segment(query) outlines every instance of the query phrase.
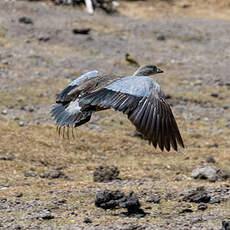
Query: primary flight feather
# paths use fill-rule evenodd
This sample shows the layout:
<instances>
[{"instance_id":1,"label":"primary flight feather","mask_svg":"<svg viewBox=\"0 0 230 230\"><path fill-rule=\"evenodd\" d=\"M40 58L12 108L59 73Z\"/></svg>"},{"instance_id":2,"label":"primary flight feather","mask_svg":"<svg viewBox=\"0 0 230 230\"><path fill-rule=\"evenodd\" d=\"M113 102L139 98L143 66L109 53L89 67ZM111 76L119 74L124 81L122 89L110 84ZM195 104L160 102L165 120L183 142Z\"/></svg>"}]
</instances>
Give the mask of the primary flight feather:
<instances>
[{"instance_id":1,"label":"primary flight feather","mask_svg":"<svg viewBox=\"0 0 230 230\"><path fill-rule=\"evenodd\" d=\"M112 108L127 114L128 118L152 145L156 148L157 144L163 152L164 148L169 152L171 147L177 151L178 144L183 147L185 147L176 122L170 107L168 103L166 102L164 93L157 82L148 76L164 72L154 65L143 65L131 76L103 75L96 71L89 72L77 78L64 89L56 98L56 104L52 107L51 114L59 129L62 127L77 127L89 121L93 112Z\"/></svg>"}]
</instances>

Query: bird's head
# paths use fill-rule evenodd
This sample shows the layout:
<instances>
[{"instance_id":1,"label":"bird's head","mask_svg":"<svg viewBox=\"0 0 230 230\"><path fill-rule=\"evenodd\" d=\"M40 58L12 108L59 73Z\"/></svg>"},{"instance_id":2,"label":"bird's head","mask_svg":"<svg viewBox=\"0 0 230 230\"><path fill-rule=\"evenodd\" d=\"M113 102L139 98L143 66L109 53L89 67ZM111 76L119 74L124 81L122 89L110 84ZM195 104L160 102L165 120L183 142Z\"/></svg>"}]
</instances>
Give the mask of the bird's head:
<instances>
[{"instance_id":1,"label":"bird's head","mask_svg":"<svg viewBox=\"0 0 230 230\"><path fill-rule=\"evenodd\" d=\"M154 65L144 65L140 66L134 74L136 76L148 76L160 73L161 73L165 72L163 71Z\"/></svg>"}]
</instances>

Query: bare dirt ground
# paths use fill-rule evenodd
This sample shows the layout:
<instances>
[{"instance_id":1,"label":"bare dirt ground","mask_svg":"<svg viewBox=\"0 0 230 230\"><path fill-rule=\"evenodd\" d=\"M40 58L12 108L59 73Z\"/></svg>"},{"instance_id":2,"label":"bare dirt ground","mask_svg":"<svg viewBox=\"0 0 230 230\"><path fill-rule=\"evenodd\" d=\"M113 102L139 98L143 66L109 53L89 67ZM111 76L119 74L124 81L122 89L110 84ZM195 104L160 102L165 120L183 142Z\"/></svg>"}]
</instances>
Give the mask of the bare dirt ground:
<instances>
[{"instance_id":1,"label":"bare dirt ground","mask_svg":"<svg viewBox=\"0 0 230 230\"><path fill-rule=\"evenodd\" d=\"M95 15L89 16L82 9L54 5L46 2L8 1L2 0L0 4L0 229L7 229L161 229L206 229L221 230L222 222L230 217L230 189L229 179L214 182L192 179L191 174L192 170L200 166L215 166L226 172L230 172L230 64L230 21L229 10L223 6L170 4L166 3L122 2L118 14L108 15L98 10ZM187 148L174 152L161 152L148 145L146 141L132 135L134 128L122 114L111 111L98 113L90 123L77 129L75 140L68 140L57 137L55 125L49 114L51 104L55 102L55 95L80 74L93 69L106 73L130 74L135 71L135 67L128 65L123 57L128 52L142 64L155 63L166 72L157 79L168 96ZM108 211L98 208L94 204L96 193L105 189L114 190L118 189L126 193L134 191L140 200L142 207L148 214L142 218L121 216L122 209ZM106 183L93 182L93 170L100 165L116 165L120 171L119 179ZM211 199L220 202L207 203L207 207L202 210L199 203L187 202L182 197L202 185ZM72 29L91 27L89 35L72 34ZM34 23L30 24L19 23L19 18L24 16L30 17ZM145 202L150 197L160 198L159 204ZM206 161L209 156L215 159Z\"/></svg>"}]
</instances>

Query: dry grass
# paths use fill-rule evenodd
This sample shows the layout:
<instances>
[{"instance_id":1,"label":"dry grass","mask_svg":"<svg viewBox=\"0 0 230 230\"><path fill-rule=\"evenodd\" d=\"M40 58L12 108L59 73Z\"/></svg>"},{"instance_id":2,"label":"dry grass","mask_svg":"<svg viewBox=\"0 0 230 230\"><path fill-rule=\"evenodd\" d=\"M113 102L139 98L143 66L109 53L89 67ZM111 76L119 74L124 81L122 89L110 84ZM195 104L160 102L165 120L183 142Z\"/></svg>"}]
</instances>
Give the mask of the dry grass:
<instances>
[{"instance_id":1,"label":"dry grass","mask_svg":"<svg viewBox=\"0 0 230 230\"><path fill-rule=\"evenodd\" d=\"M160 1L162 0L157 1L149 0L146 4L146 1L140 2L135 2L137 1L132 2L126 1L128 2L121 2L121 6L119 10L122 14L130 17L152 19L150 18L173 17L183 17L204 18L213 18L226 19L230 19L230 2L227 0L217 1L219 0L205 0L201 1L197 0L190 1L186 0L180 1L181 0L167 1Z\"/></svg>"},{"instance_id":2,"label":"dry grass","mask_svg":"<svg viewBox=\"0 0 230 230\"><path fill-rule=\"evenodd\" d=\"M15 121L0 120L0 130L1 142L0 144L1 154L9 153L13 153L16 157L14 161L0 161L0 167L2 172L0 180L11 185L7 190L1 190L1 196L5 196L10 197L19 192L23 192L23 199L28 201L38 196L42 201L47 201L52 200L52 194L47 193L50 189L46 179L36 178L27 178L23 176L25 172L32 171L38 174L51 169L57 166L68 166L62 171L69 176L73 181L67 181L59 178L52 187L52 191L62 191L61 195L56 196L68 199L68 205L75 205L79 210L79 216L72 221L72 224L96 212L101 218L95 222L107 224L122 222L119 218L112 216L118 211L108 212L104 215L104 211L96 209L94 205L94 191L98 189L121 189L126 192L134 190L138 195L145 191L149 191L160 192L162 195L174 191L176 196L177 192L183 187L188 187L197 186L201 184L207 187L218 187L222 182L212 184L205 182L190 180L189 175L192 169L198 165L203 164L207 156L215 156L218 163L217 166L226 168L230 159L230 150L228 142L228 138L230 134L229 129L217 136L211 136L206 133L210 125L199 122L189 124L179 120L179 126L183 126L183 135L187 148L178 152L162 152L155 150L143 140L131 137L127 134L132 131L133 127L127 122L122 126L120 122L123 118L118 115L118 119L111 127L108 120L103 122L106 132L95 133L94 131L86 130L82 128L77 129L76 134L76 139L72 140L66 140L58 137L54 125L34 125L27 127L19 127ZM114 164L121 170L120 177L124 180L129 180L128 186L116 184L112 185L100 184L92 182L93 169L100 164ZM169 214L175 217L183 205L174 200L168 201L162 200L160 206L154 206L151 212L155 213L159 213L163 216ZM60 214L55 223L71 223L71 219ZM218 143L220 148L207 148L207 144ZM228 204L225 203L217 207L221 210L226 208ZM157 217L153 223L162 223L162 218ZM136 187L135 181L141 181L145 182L140 186ZM80 192L74 193L74 187L77 187ZM194 204L192 208L195 212L198 206ZM147 217L144 221L153 221L153 219ZM108 112L107 115L113 116L114 112ZM66 191L73 191L70 194ZM216 208L210 206L209 209Z\"/></svg>"}]
</instances>

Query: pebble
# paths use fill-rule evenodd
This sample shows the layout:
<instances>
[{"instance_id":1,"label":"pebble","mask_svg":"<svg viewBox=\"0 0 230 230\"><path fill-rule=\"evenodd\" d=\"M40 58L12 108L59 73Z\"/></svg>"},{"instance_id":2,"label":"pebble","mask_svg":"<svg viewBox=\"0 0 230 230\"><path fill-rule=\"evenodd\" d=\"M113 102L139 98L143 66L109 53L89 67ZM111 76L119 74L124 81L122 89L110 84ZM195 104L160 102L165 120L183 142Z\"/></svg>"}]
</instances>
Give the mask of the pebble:
<instances>
[{"instance_id":1,"label":"pebble","mask_svg":"<svg viewBox=\"0 0 230 230\"><path fill-rule=\"evenodd\" d=\"M15 159L15 155L13 154L6 154L4 155L0 155L0 160L11 161Z\"/></svg>"},{"instance_id":2,"label":"pebble","mask_svg":"<svg viewBox=\"0 0 230 230\"><path fill-rule=\"evenodd\" d=\"M33 22L31 18L27 17L23 16L25 17L20 17L19 20L20 23L29 24L33 24Z\"/></svg>"},{"instance_id":3,"label":"pebble","mask_svg":"<svg viewBox=\"0 0 230 230\"><path fill-rule=\"evenodd\" d=\"M195 179L206 179L210 181L211 182L216 182L218 179L218 173L220 170L219 168L212 166L208 166L204 167L199 167L193 170L191 174L191 178L192 177Z\"/></svg>"},{"instance_id":4,"label":"pebble","mask_svg":"<svg viewBox=\"0 0 230 230\"><path fill-rule=\"evenodd\" d=\"M65 176L63 172L57 170L55 171L50 171L42 173L40 175L41 178L58 179L56 178L64 177Z\"/></svg>"},{"instance_id":5,"label":"pebble","mask_svg":"<svg viewBox=\"0 0 230 230\"><path fill-rule=\"evenodd\" d=\"M50 40L50 37L48 36L39 36L38 41L42 42L46 42Z\"/></svg>"},{"instance_id":6,"label":"pebble","mask_svg":"<svg viewBox=\"0 0 230 230\"><path fill-rule=\"evenodd\" d=\"M36 177L36 173L32 171L27 171L29 172L25 172L24 175L26 177Z\"/></svg>"},{"instance_id":7,"label":"pebble","mask_svg":"<svg viewBox=\"0 0 230 230\"><path fill-rule=\"evenodd\" d=\"M5 109L3 110L2 111L1 113L4 115L7 115L8 111Z\"/></svg>"},{"instance_id":8,"label":"pebble","mask_svg":"<svg viewBox=\"0 0 230 230\"><path fill-rule=\"evenodd\" d=\"M23 196L23 194L24 193L20 192L15 195L18 199L19 198Z\"/></svg>"},{"instance_id":9,"label":"pebble","mask_svg":"<svg viewBox=\"0 0 230 230\"><path fill-rule=\"evenodd\" d=\"M91 219L87 217L88 218L85 218L83 222L88 224L93 222L92 221Z\"/></svg>"},{"instance_id":10,"label":"pebble","mask_svg":"<svg viewBox=\"0 0 230 230\"><path fill-rule=\"evenodd\" d=\"M209 202L209 204L217 204L221 203L221 200L216 198L217 199L211 199Z\"/></svg>"},{"instance_id":11,"label":"pebble","mask_svg":"<svg viewBox=\"0 0 230 230\"><path fill-rule=\"evenodd\" d=\"M207 145L208 148L218 148L218 144L216 143L212 144Z\"/></svg>"},{"instance_id":12,"label":"pebble","mask_svg":"<svg viewBox=\"0 0 230 230\"><path fill-rule=\"evenodd\" d=\"M49 220L54 218L54 217L49 210L42 210L39 214L37 218L40 219L40 218L44 220Z\"/></svg>"},{"instance_id":13,"label":"pebble","mask_svg":"<svg viewBox=\"0 0 230 230\"><path fill-rule=\"evenodd\" d=\"M198 210L204 211L205 210L208 208L207 204L202 203L198 205Z\"/></svg>"},{"instance_id":14,"label":"pebble","mask_svg":"<svg viewBox=\"0 0 230 230\"><path fill-rule=\"evenodd\" d=\"M216 163L216 160L212 157L208 157L206 160L207 163Z\"/></svg>"},{"instance_id":15,"label":"pebble","mask_svg":"<svg viewBox=\"0 0 230 230\"><path fill-rule=\"evenodd\" d=\"M188 192L190 193L186 195L182 198L182 201L188 202L201 203L207 203L211 200L211 196L206 193L208 192L206 192L204 187L197 187L196 190Z\"/></svg>"},{"instance_id":16,"label":"pebble","mask_svg":"<svg viewBox=\"0 0 230 230\"><path fill-rule=\"evenodd\" d=\"M139 200L135 194L134 193L130 193L126 198L127 199L123 202L121 202L120 201L119 206L123 208L127 208L128 212L131 213L137 213L140 208L141 205L140 204Z\"/></svg>"},{"instance_id":17,"label":"pebble","mask_svg":"<svg viewBox=\"0 0 230 230\"><path fill-rule=\"evenodd\" d=\"M91 29L89 28L76 28L72 30L73 34L89 34L89 33Z\"/></svg>"},{"instance_id":18,"label":"pebble","mask_svg":"<svg viewBox=\"0 0 230 230\"><path fill-rule=\"evenodd\" d=\"M140 218L145 216L146 214L140 207L142 206L141 205L137 196L132 192L127 195L126 195L122 192L118 190L115 191L105 190L103 192L99 192L96 196L95 205L98 207L105 209L123 208L127 208L128 212L124 212L120 215L125 216Z\"/></svg>"},{"instance_id":19,"label":"pebble","mask_svg":"<svg viewBox=\"0 0 230 230\"><path fill-rule=\"evenodd\" d=\"M18 124L20 127L24 127L25 125L26 124L22 121L19 121Z\"/></svg>"},{"instance_id":20,"label":"pebble","mask_svg":"<svg viewBox=\"0 0 230 230\"><path fill-rule=\"evenodd\" d=\"M112 165L110 166L100 166L96 168L95 169L93 173L93 178L94 182L107 182L117 179L118 176L120 172L119 171L117 167Z\"/></svg>"},{"instance_id":21,"label":"pebble","mask_svg":"<svg viewBox=\"0 0 230 230\"><path fill-rule=\"evenodd\" d=\"M103 192L99 192L96 196L95 203L96 206L105 209L112 209L118 206L119 206L119 204L120 200L125 199L125 194L122 192L118 190L115 191L105 190Z\"/></svg>"},{"instance_id":22,"label":"pebble","mask_svg":"<svg viewBox=\"0 0 230 230\"><path fill-rule=\"evenodd\" d=\"M156 198L152 197L150 199L149 197L146 201L146 202L151 203L159 204L160 202L160 198Z\"/></svg>"},{"instance_id":23,"label":"pebble","mask_svg":"<svg viewBox=\"0 0 230 230\"><path fill-rule=\"evenodd\" d=\"M219 95L216 93L211 93L211 96L217 98Z\"/></svg>"},{"instance_id":24,"label":"pebble","mask_svg":"<svg viewBox=\"0 0 230 230\"><path fill-rule=\"evenodd\" d=\"M164 35L157 35L156 39L159 41L165 41L166 39Z\"/></svg>"},{"instance_id":25,"label":"pebble","mask_svg":"<svg viewBox=\"0 0 230 230\"><path fill-rule=\"evenodd\" d=\"M181 209L180 214L187 213L192 213L193 211L193 210L189 208L186 208L182 210Z\"/></svg>"}]
</instances>

